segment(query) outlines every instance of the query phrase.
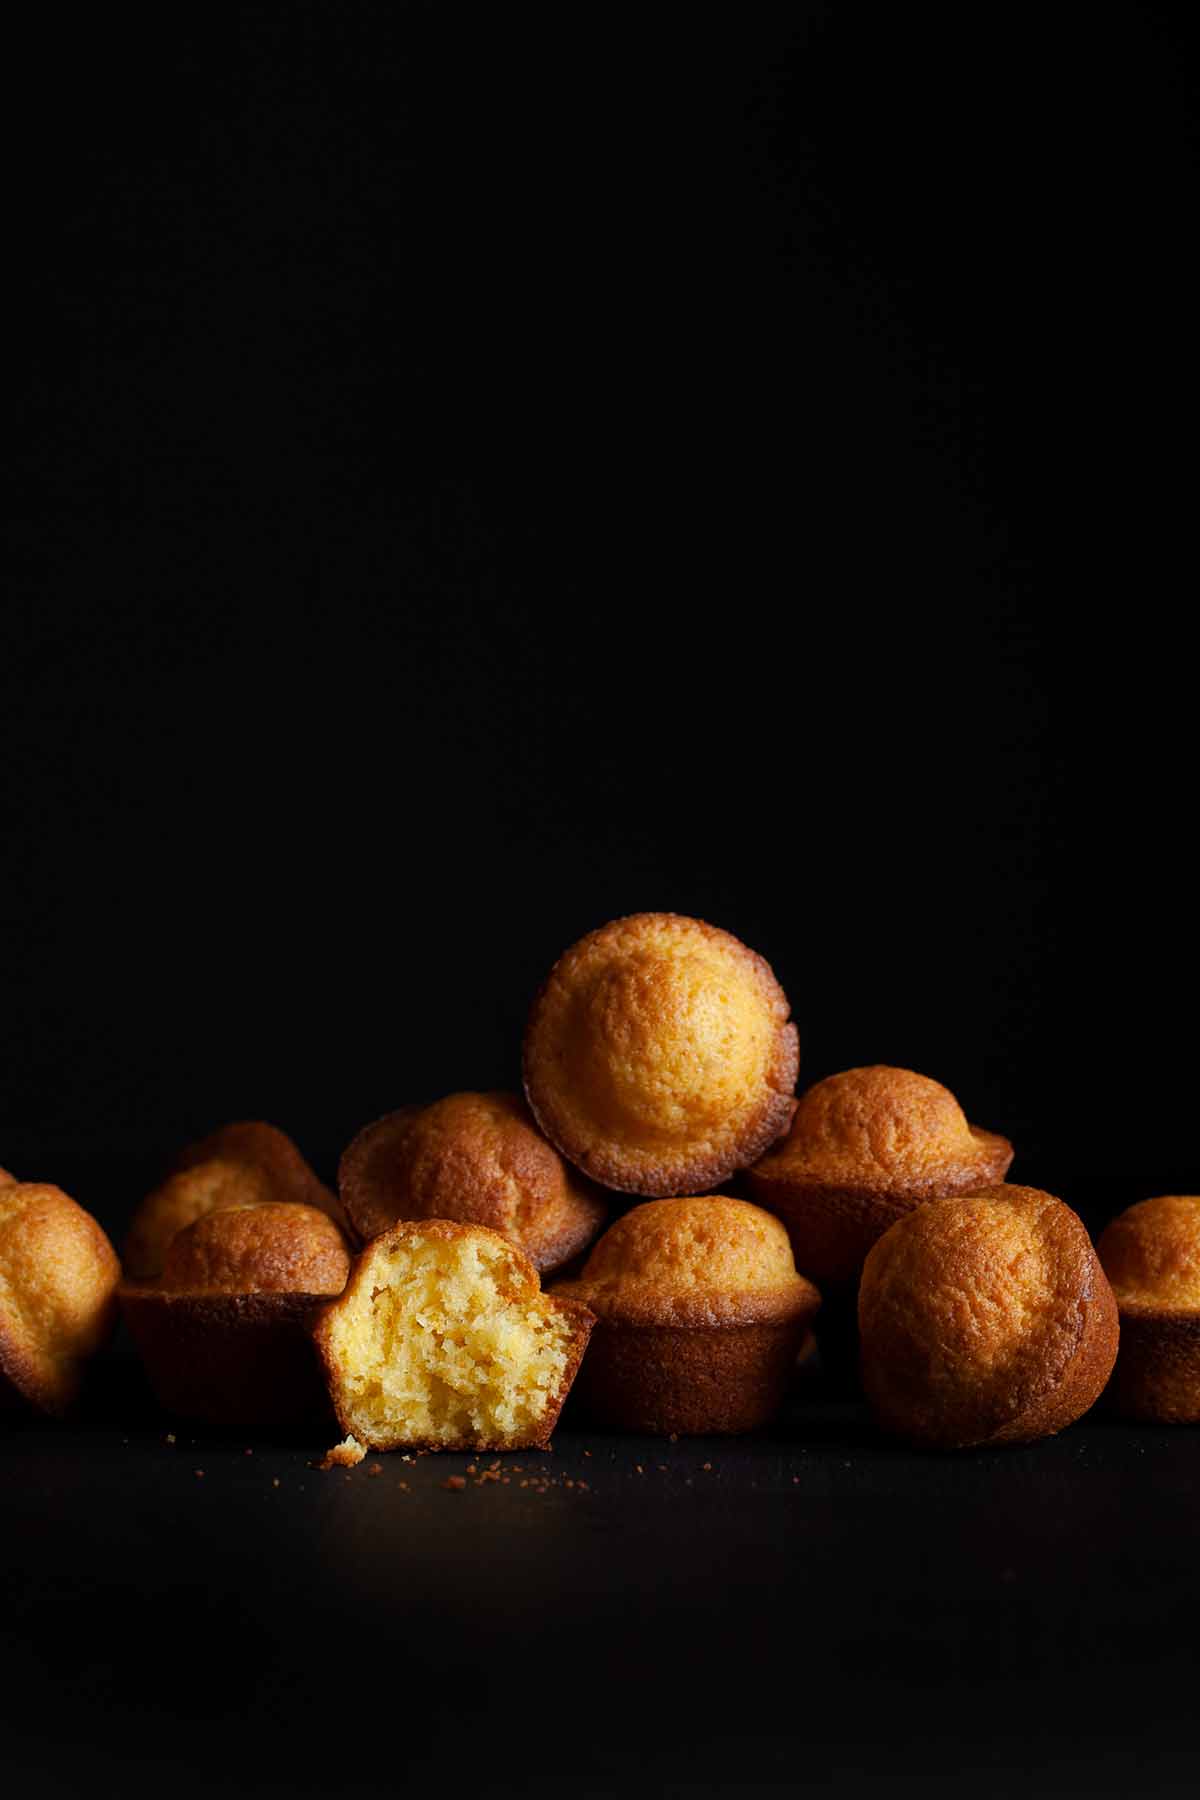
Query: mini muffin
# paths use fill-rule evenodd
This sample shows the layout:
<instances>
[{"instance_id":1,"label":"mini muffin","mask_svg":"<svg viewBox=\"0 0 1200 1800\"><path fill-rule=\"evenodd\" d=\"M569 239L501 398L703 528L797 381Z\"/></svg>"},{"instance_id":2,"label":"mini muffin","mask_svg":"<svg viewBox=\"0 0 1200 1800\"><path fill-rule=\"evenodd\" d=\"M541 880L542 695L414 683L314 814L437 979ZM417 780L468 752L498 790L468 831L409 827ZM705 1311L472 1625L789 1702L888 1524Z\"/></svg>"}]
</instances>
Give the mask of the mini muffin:
<instances>
[{"instance_id":1,"label":"mini muffin","mask_svg":"<svg viewBox=\"0 0 1200 1800\"><path fill-rule=\"evenodd\" d=\"M970 1196L932 1200L897 1221L867 1254L858 1298L863 1386L878 1421L885 1430L922 1447L946 1449L1025 1442L1056 1433L1088 1411L1106 1385L1117 1354L1117 1304L1083 1224L1059 1199L1035 1189L1002 1185Z\"/></svg>"},{"instance_id":2,"label":"mini muffin","mask_svg":"<svg viewBox=\"0 0 1200 1800\"><path fill-rule=\"evenodd\" d=\"M568 1159L605 1186L636 1195L676 1195L704 1191L759 1158L789 1125L799 1053L787 999L766 962L727 932L676 913L644 913L613 921L580 940L558 960L534 1002L524 1040L524 1082L530 1105L540 1128Z\"/></svg>"},{"instance_id":3,"label":"mini muffin","mask_svg":"<svg viewBox=\"0 0 1200 1800\"><path fill-rule=\"evenodd\" d=\"M1014 1153L1007 1139L970 1125L954 1095L937 1081L905 1069L874 1065L848 1070L817 1083L801 1097L787 1138L747 1173L746 1182L753 1198L786 1222L798 1267L825 1285L855 1283L869 1249L896 1220L927 1200L977 1191L1003 1180Z\"/></svg>"},{"instance_id":4,"label":"mini muffin","mask_svg":"<svg viewBox=\"0 0 1200 1800\"><path fill-rule=\"evenodd\" d=\"M540 1273L558 1269L594 1241L608 1211L598 1191L568 1165L538 1131L522 1099L506 1093L456 1093L424 1108L404 1108L363 1129L344 1153L338 1174L342 1204L359 1238L369 1241L400 1219L443 1218L489 1226L523 1250Z\"/></svg>"},{"instance_id":5,"label":"mini muffin","mask_svg":"<svg viewBox=\"0 0 1200 1800\"><path fill-rule=\"evenodd\" d=\"M341 1226L345 1223L335 1196L321 1183L291 1140L281 1130L262 1122L243 1122L228 1125L179 1153L173 1173L143 1201L134 1216L124 1246L125 1271L132 1280L152 1280L162 1272L167 1248L175 1234L208 1212L233 1206L283 1202L317 1207Z\"/></svg>"},{"instance_id":6,"label":"mini muffin","mask_svg":"<svg viewBox=\"0 0 1200 1800\"><path fill-rule=\"evenodd\" d=\"M313 1331L340 1429L359 1444L381 1451L401 1447L478 1451L546 1446L587 1344L594 1318L584 1306L543 1295L534 1265L524 1253L491 1228L444 1220L399 1222L372 1241L357 1259L343 1295L320 1312Z\"/></svg>"},{"instance_id":7,"label":"mini muffin","mask_svg":"<svg viewBox=\"0 0 1200 1800\"><path fill-rule=\"evenodd\" d=\"M1200 1196L1167 1195L1134 1204L1109 1224L1099 1239L1098 1254L1116 1294L1120 1318L1120 1349L1109 1394L1114 1407L1129 1417L1167 1423L1200 1421Z\"/></svg>"},{"instance_id":8,"label":"mini muffin","mask_svg":"<svg viewBox=\"0 0 1200 1800\"><path fill-rule=\"evenodd\" d=\"M324 1391L309 1334L314 1314L327 1298L342 1291L350 1266L350 1251L338 1226L324 1213L304 1204L269 1202L208 1212L174 1236L168 1247L160 1281L125 1282L120 1291L121 1307L157 1398L167 1411L218 1425L287 1425L325 1412Z\"/></svg>"},{"instance_id":9,"label":"mini muffin","mask_svg":"<svg viewBox=\"0 0 1200 1800\"><path fill-rule=\"evenodd\" d=\"M106 1342L115 1320L120 1264L109 1240L94 1218L56 1186L8 1180L0 1184L0 1408L28 1406L51 1415L66 1411L78 1395L86 1363Z\"/></svg>"},{"instance_id":10,"label":"mini muffin","mask_svg":"<svg viewBox=\"0 0 1200 1800\"><path fill-rule=\"evenodd\" d=\"M779 1410L821 1300L816 1288L796 1272L785 1228L761 1208L726 1196L669 1197L637 1206L612 1225L593 1250L579 1279L558 1285L554 1294L583 1301L599 1319L580 1382L580 1397L596 1421L624 1430L680 1434L741 1433L767 1423Z\"/></svg>"}]
</instances>

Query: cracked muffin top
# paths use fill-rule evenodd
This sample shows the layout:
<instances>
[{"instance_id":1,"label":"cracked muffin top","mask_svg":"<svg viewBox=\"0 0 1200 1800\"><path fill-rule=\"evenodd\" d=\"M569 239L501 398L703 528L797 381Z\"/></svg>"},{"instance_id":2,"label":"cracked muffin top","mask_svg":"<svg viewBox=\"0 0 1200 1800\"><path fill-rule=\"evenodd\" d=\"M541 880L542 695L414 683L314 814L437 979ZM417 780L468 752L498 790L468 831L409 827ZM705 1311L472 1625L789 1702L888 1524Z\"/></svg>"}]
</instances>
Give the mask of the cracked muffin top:
<instances>
[{"instance_id":1,"label":"cracked muffin top","mask_svg":"<svg viewBox=\"0 0 1200 1800\"><path fill-rule=\"evenodd\" d=\"M731 1197L714 1195L665 1198L640 1204L614 1223L597 1243L578 1279L557 1285L554 1294L584 1302L600 1319L632 1326L704 1327L776 1323L818 1310L819 1295L813 1284L797 1274L785 1226L761 1208Z\"/></svg>"},{"instance_id":2,"label":"cracked muffin top","mask_svg":"<svg viewBox=\"0 0 1200 1800\"><path fill-rule=\"evenodd\" d=\"M607 1206L593 1185L574 1171L540 1133L524 1101L515 1094L463 1092L450 1095L426 1107L406 1107L363 1129L344 1153L339 1171L341 1201L355 1230L368 1241L401 1219L441 1218L488 1226L525 1251L539 1272L559 1268L593 1241L607 1216Z\"/></svg>"},{"instance_id":3,"label":"cracked muffin top","mask_svg":"<svg viewBox=\"0 0 1200 1800\"><path fill-rule=\"evenodd\" d=\"M1200 1312L1200 1196L1164 1195L1137 1202L1108 1224L1098 1241L1098 1253L1121 1306L1127 1310Z\"/></svg>"},{"instance_id":4,"label":"cracked muffin top","mask_svg":"<svg viewBox=\"0 0 1200 1800\"><path fill-rule=\"evenodd\" d=\"M340 1229L325 1213L301 1203L270 1202L209 1212L177 1234L167 1249L160 1285L167 1292L282 1293L337 1294L343 1289L350 1267L350 1252Z\"/></svg>"},{"instance_id":5,"label":"cracked muffin top","mask_svg":"<svg viewBox=\"0 0 1200 1800\"><path fill-rule=\"evenodd\" d=\"M559 958L535 1000L525 1035L524 1078L529 1103L540 1127L566 1157L603 1185L637 1195L668 1196L711 1188L754 1160L785 1130L792 1115L799 1052L788 1001L766 962L729 933L692 918L667 913L643 913L613 921L580 940Z\"/></svg>"}]
</instances>

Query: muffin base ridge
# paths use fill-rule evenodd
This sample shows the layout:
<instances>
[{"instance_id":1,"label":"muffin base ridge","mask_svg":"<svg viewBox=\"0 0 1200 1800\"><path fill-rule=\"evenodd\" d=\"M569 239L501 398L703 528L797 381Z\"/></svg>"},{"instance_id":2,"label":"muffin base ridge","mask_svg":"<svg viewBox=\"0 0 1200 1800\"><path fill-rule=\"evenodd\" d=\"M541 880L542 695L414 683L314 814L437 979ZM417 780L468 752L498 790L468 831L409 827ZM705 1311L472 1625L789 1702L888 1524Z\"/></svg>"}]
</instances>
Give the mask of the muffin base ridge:
<instances>
[{"instance_id":1,"label":"muffin base ridge","mask_svg":"<svg viewBox=\"0 0 1200 1800\"><path fill-rule=\"evenodd\" d=\"M1200 1423L1200 1313L1131 1304L1119 1298L1120 1340L1116 1365L1105 1398L1110 1409L1126 1418L1157 1423Z\"/></svg>"},{"instance_id":2,"label":"muffin base ridge","mask_svg":"<svg viewBox=\"0 0 1200 1800\"><path fill-rule=\"evenodd\" d=\"M811 1321L802 1316L782 1323L704 1328L647 1327L613 1328L599 1322L577 1383L578 1404L595 1423L620 1430L668 1435L723 1435L750 1432L770 1422L783 1407Z\"/></svg>"},{"instance_id":3,"label":"muffin base ridge","mask_svg":"<svg viewBox=\"0 0 1200 1800\"><path fill-rule=\"evenodd\" d=\"M277 1426L329 1419L329 1406L310 1334L312 1321L330 1296L284 1292L208 1293L166 1291L154 1284L125 1283L120 1291L121 1309L144 1366L149 1383L163 1409L175 1415L221 1426Z\"/></svg>"}]
</instances>

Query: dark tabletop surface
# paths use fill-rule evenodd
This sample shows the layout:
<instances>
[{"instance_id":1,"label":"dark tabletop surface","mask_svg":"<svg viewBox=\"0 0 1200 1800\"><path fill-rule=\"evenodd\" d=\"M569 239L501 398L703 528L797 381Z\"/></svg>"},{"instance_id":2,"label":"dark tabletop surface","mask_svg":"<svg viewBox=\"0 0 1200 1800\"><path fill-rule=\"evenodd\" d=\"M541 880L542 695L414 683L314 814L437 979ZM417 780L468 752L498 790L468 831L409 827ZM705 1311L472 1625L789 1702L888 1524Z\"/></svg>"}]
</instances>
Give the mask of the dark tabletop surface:
<instances>
[{"instance_id":1,"label":"dark tabletop surface","mask_svg":"<svg viewBox=\"0 0 1200 1800\"><path fill-rule=\"evenodd\" d=\"M56 1795L99 1782L197 1792L376 1792L419 1780L499 1791L695 1793L823 1787L851 1793L879 1781L896 1793L1194 1792L1194 1619L1200 1606L1200 1432L1086 1420L1051 1442L1000 1452L921 1456L882 1442L852 1400L830 1398L815 1367L803 1379L790 1415L768 1434L736 1441L613 1437L567 1422L548 1453L370 1458L353 1471L314 1468L333 1432L273 1444L260 1434L200 1434L158 1415L124 1347L98 1371L85 1413L68 1425L21 1421L4 1426L5 1523L0 1554L0 1688L5 1700L5 1763Z\"/></svg>"}]
</instances>

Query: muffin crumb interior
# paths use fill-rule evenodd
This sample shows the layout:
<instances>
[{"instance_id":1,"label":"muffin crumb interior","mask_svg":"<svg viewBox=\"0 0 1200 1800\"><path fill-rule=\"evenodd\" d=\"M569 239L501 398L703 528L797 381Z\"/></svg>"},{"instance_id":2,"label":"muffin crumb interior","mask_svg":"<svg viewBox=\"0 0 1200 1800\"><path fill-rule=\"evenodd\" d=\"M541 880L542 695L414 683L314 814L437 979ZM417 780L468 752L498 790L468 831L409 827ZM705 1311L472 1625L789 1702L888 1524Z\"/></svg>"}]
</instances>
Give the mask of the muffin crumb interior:
<instances>
[{"instance_id":1,"label":"muffin crumb interior","mask_svg":"<svg viewBox=\"0 0 1200 1800\"><path fill-rule=\"evenodd\" d=\"M573 1341L574 1326L537 1296L514 1299L504 1288L509 1266L502 1247L471 1240L415 1239L391 1246L359 1293L344 1298L330 1326L329 1348L339 1370L340 1402L356 1436L378 1447L408 1443L453 1444L471 1436L497 1442L534 1432L564 1380Z\"/></svg>"}]
</instances>

